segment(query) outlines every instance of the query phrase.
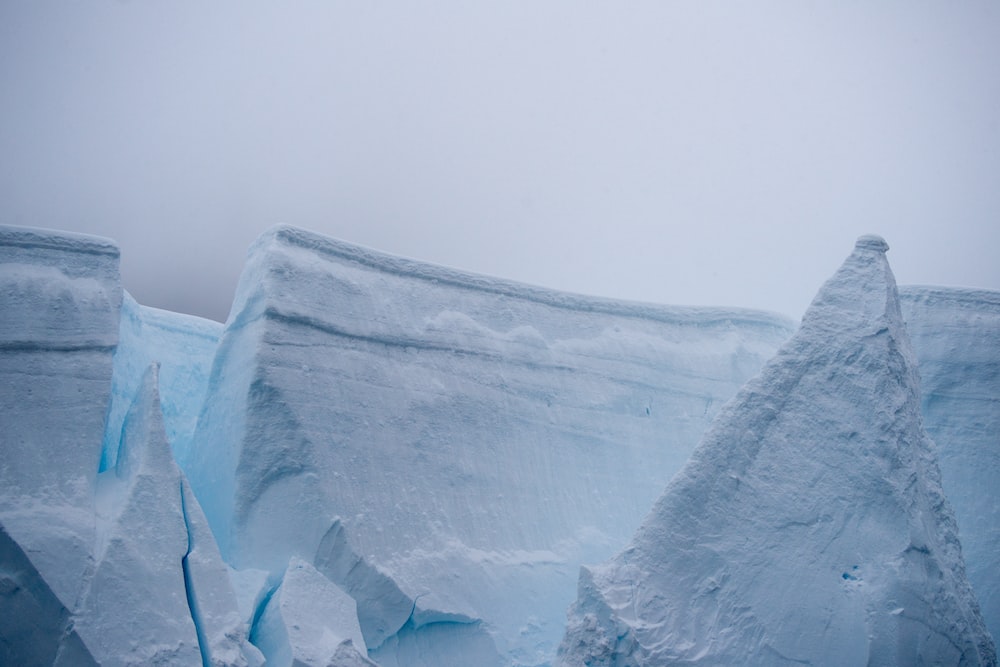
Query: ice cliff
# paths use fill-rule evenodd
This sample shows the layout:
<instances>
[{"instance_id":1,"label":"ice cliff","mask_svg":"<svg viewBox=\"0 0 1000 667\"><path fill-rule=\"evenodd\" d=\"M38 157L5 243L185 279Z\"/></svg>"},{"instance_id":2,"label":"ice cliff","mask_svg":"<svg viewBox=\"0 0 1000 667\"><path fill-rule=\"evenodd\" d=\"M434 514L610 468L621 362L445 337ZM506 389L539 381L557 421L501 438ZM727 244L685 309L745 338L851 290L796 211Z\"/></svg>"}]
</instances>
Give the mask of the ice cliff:
<instances>
[{"instance_id":1,"label":"ice cliff","mask_svg":"<svg viewBox=\"0 0 1000 667\"><path fill-rule=\"evenodd\" d=\"M938 447L943 486L956 514L969 580L978 597L987 627L995 640L1000 636L1000 542L1000 292L933 287L900 287L902 311L919 366L925 427Z\"/></svg>"},{"instance_id":2,"label":"ice cliff","mask_svg":"<svg viewBox=\"0 0 1000 667\"><path fill-rule=\"evenodd\" d=\"M562 665L777 664L995 665L996 652L966 577L954 516L942 490L935 447L923 429L916 364L904 326L895 283L884 254L888 246L878 237L861 237L850 257L818 293L796 334L719 415L683 470L673 479L627 547L603 565L581 569L578 594L560 650Z\"/></svg>"},{"instance_id":3,"label":"ice cliff","mask_svg":"<svg viewBox=\"0 0 1000 667\"><path fill-rule=\"evenodd\" d=\"M154 664L347 666L547 665L555 656L581 564L604 561L625 545L719 411L793 333L791 323L776 315L738 309L649 306L564 294L392 257L288 227L273 228L253 246L226 326L139 305L119 285L117 248L112 241L58 232L0 226L0 665ZM903 291L903 310L924 379L923 406L927 428L939 442L944 489L952 495L972 585L980 593L988 626L996 622L998 533L997 454L1000 336L997 293L917 288ZM860 557L834 573L861 598L879 572L862 577ZM904 558L941 567L935 520L925 520L927 555L917 549ZM861 377L876 371L834 354L825 368ZM768 575L797 566L806 545ZM820 535L824 521L787 530ZM874 340L899 339L897 322ZM900 603L899 624L917 616ZM810 607L800 595L794 610Z\"/></svg>"},{"instance_id":4,"label":"ice cliff","mask_svg":"<svg viewBox=\"0 0 1000 667\"><path fill-rule=\"evenodd\" d=\"M627 538L671 474L685 460L713 414L791 333L786 320L746 310L642 306L561 294L387 256L283 226L264 235L252 249L220 344L195 438L199 445L186 469L226 558L234 567L279 572L293 556L303 559L356 599L362 632L372 658L383 665L542 664L555 652L579 564L608 555Z\"/></svg>"}]
</instances>

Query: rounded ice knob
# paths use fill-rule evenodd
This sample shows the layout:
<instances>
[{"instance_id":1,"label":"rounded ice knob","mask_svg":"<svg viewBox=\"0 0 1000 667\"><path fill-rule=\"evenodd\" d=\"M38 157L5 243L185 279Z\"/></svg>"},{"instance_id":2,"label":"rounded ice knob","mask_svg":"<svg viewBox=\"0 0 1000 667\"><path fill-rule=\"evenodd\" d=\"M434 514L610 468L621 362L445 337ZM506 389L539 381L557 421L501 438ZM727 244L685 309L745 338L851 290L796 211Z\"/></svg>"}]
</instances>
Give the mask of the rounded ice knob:
<instances>
[{"instance_id":1,"label":"rounded ice knob","mask_svg":"<svg viewBox=\"0 0 1000 667\"><path fill-rule=\"evenodd\" d=\"M872 234L860 236L857 240L855 247L857 249L866 249L873 250L884 253L889 249L889 244L880 236Z\"/></svg>"}]
</instances>

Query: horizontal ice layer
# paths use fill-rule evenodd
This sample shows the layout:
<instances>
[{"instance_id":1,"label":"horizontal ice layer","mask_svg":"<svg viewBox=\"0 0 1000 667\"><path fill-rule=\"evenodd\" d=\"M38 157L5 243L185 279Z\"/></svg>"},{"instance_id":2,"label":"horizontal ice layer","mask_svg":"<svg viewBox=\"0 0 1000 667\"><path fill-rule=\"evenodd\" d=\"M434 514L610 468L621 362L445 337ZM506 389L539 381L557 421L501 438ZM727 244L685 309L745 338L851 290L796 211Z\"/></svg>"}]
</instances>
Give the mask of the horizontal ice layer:
<instances>
[{"instance_id":1,"label":"horizontal ice layer","mask_svg":"<svg viewBox=\"0 0 1000 667\"><path fill-rule=\"evenodd\" d=\"M981 290L916 286L900 288L902 312L919 366L921 379L924 425L937 445L944 487L956 514L969 580L978 597L985 622L994 639L1000 637L1000 473L1000 292Z\"/></svg>"},{"instance_id":2,"label":"horizontal ice layer","mask_svg":"<svg viewBox=\"0 0 1000 667\"><path fill-rule=\"evenodd\" d=\"M114 354L114 369L111 400L101 463L101 470L113 467L124 417L139 387L145 371L152 362L159 363L159 389L165 429L175 457L183 468L188 456L192 438L204 398L218 340L222 332L222 325L214 321L139 305L126 291L122 304L119 342Z\"/></svg>"},{"instance_id":3,"label":"horizontal ice layer","mask_svg":"<svg viewBox=\"0 0 1000 667\"><path fill-rule=\"evenodd\" d=\"M965 575L954 516L942 490L935 448L922 426L916 364L902 320L896 288L881 239L863 236L850 256L814 299L798 332L722 411L682 471L673 479L628 546L605 564L581 569L578 600L572 608L559 662L566 666L638 667L672 664L996 665L996 653Z\"/></svg>"},{"instance_id":4,"label":"horizontal ice layer","mask_svg":"<svg viewBox=\"0 0 1000 667\"><path fill-rule=\"evenodd\" d=\"M579 563L604 558L627 539L671 475L687 457L714 413L791 333L791 324L778 316L747 310L645 306L564 294L394 258L283 226L265 234L252 249L214 366L188 473L227 559L234 567L281 570L293 555L312 561L324 536L336 525L348 560L357 564L355 582L335 581L357 599L365 638L376 660L392 665L394 646L425 647L460 635L477 647L493 643L505 663L537 664L550 658L561 633ZM367 582L399 593L388 598L361 590Z\"/></svg>"}]
</instances>

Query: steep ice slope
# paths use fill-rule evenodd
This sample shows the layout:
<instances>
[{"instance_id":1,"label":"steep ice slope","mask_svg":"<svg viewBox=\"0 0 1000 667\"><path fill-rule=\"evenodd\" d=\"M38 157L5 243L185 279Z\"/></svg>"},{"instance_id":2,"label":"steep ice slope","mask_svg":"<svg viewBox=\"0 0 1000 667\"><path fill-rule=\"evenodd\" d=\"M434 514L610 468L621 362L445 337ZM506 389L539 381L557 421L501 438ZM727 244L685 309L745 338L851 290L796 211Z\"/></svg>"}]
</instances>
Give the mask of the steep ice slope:
<instances>
[{"instance_id":1,"label":"steep ice slope","mask_svg":"<svg viewBox=\"0 0 1000 667\"><path fill-rule=\"evenodd\" d=\"M884 256L887 245L878 237L863 237L838 272L824 285L804 318L801 329L720 414L684 469L673 479L626 549L602 566L581 570L578 600L572 608L561 653L563 665L764 664L996 664L996 654L965 576L953 513L942 492L934 445L922 429L916 368L903 324L893 277Z\"/></svg>"},{"instance_id":2,"label":"steep ice slope","mask_svg":"<svg viewBox=\"0 0 1000 667\"><path fill-rule=\"evenodd\" d=\"M118 272L119 250L112 242L100 238L14 227L0 227L0 452L0 530L5 534L0 549L0 595L3 617L10 620L39 619L38 633L29 640L8 634L22 625L6 621L0 624L0 642L13 665L21 660L20 649L37 652L84 664L75 635L56 632L74 608L92 558L94 528L93 504L95 480L111 386L113 348L117 341L121 290Z\"/></svg>"},{"instance_id":3,"label":"steep ice slope","mask_svg":"<svg viewBox=\"0 0 1000 667\"><path fill-rule=\"evenodd\" d=\"M902 312L920 369L924 425L938 447L943 487L955 511L969 580L979 600L984 620L994 639L1000 637L1000 473L1000 293L992 291L930 287L900 287Z\"/></svg>"},{"instance_id":4,"label":"steep ice slope","mask_svg":"<svg viewBox=\"0 0 1000 667\"><path fill-rule=\"evenodd\" d=\"M101 470L113 467L124 417L140 386L144 372L153 361L160 364L159 389L166 433L176 459L183 469L188 458L192 438L207 386L212 363L222 328L222 324L201 318L152 308L140 305L126 292L122 303L119 342L114 354L114 369L111 401L101 463Z\"/></svg>"},{"instance_id":5,"label":"steep ice slope","mask_svg":"<svg viewBox=\"0 0 1000 667\"><path fill-rule=\"evenodd\" d=\"M562 294L389 257L289 228L278 228L263 236L252 250L219 348L196 437L199 445L186 469L228 561L238 568L283 569L291 556L300 556L356 598L365 641L381 664L438 658L434 646L446 642L479 664L537 664L554 656L579 563L604 558L626 539L670 476L686 458L713 414L792 332L788 321L755 311L641 306Z\"/></svg>"}]
</instances>

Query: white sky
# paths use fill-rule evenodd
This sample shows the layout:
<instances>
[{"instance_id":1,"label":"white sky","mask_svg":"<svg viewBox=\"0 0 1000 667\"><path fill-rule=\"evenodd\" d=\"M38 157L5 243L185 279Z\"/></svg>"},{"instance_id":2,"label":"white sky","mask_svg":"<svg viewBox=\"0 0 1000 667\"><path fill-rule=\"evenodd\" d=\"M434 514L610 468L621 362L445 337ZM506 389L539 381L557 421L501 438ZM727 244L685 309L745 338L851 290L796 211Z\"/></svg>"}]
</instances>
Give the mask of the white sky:
<instances>
[{"instance_id":1,"label":"white sky","mask_svg":"<svg viewBox=\"0 0 1000 667\"><path fill-rule=\"evenodd\" d=\"M143 304L225 319L248 244L264 229L279 221L405 256L570 291L663 303L742 305L798 316L864 232L884 235L898 282L1000 287L1000 4L994 0L951 2L569 2L31 2L0 2L0 222L67 229L113 237L121 244L124 286Z\"/></svg>"}]
</instances>

